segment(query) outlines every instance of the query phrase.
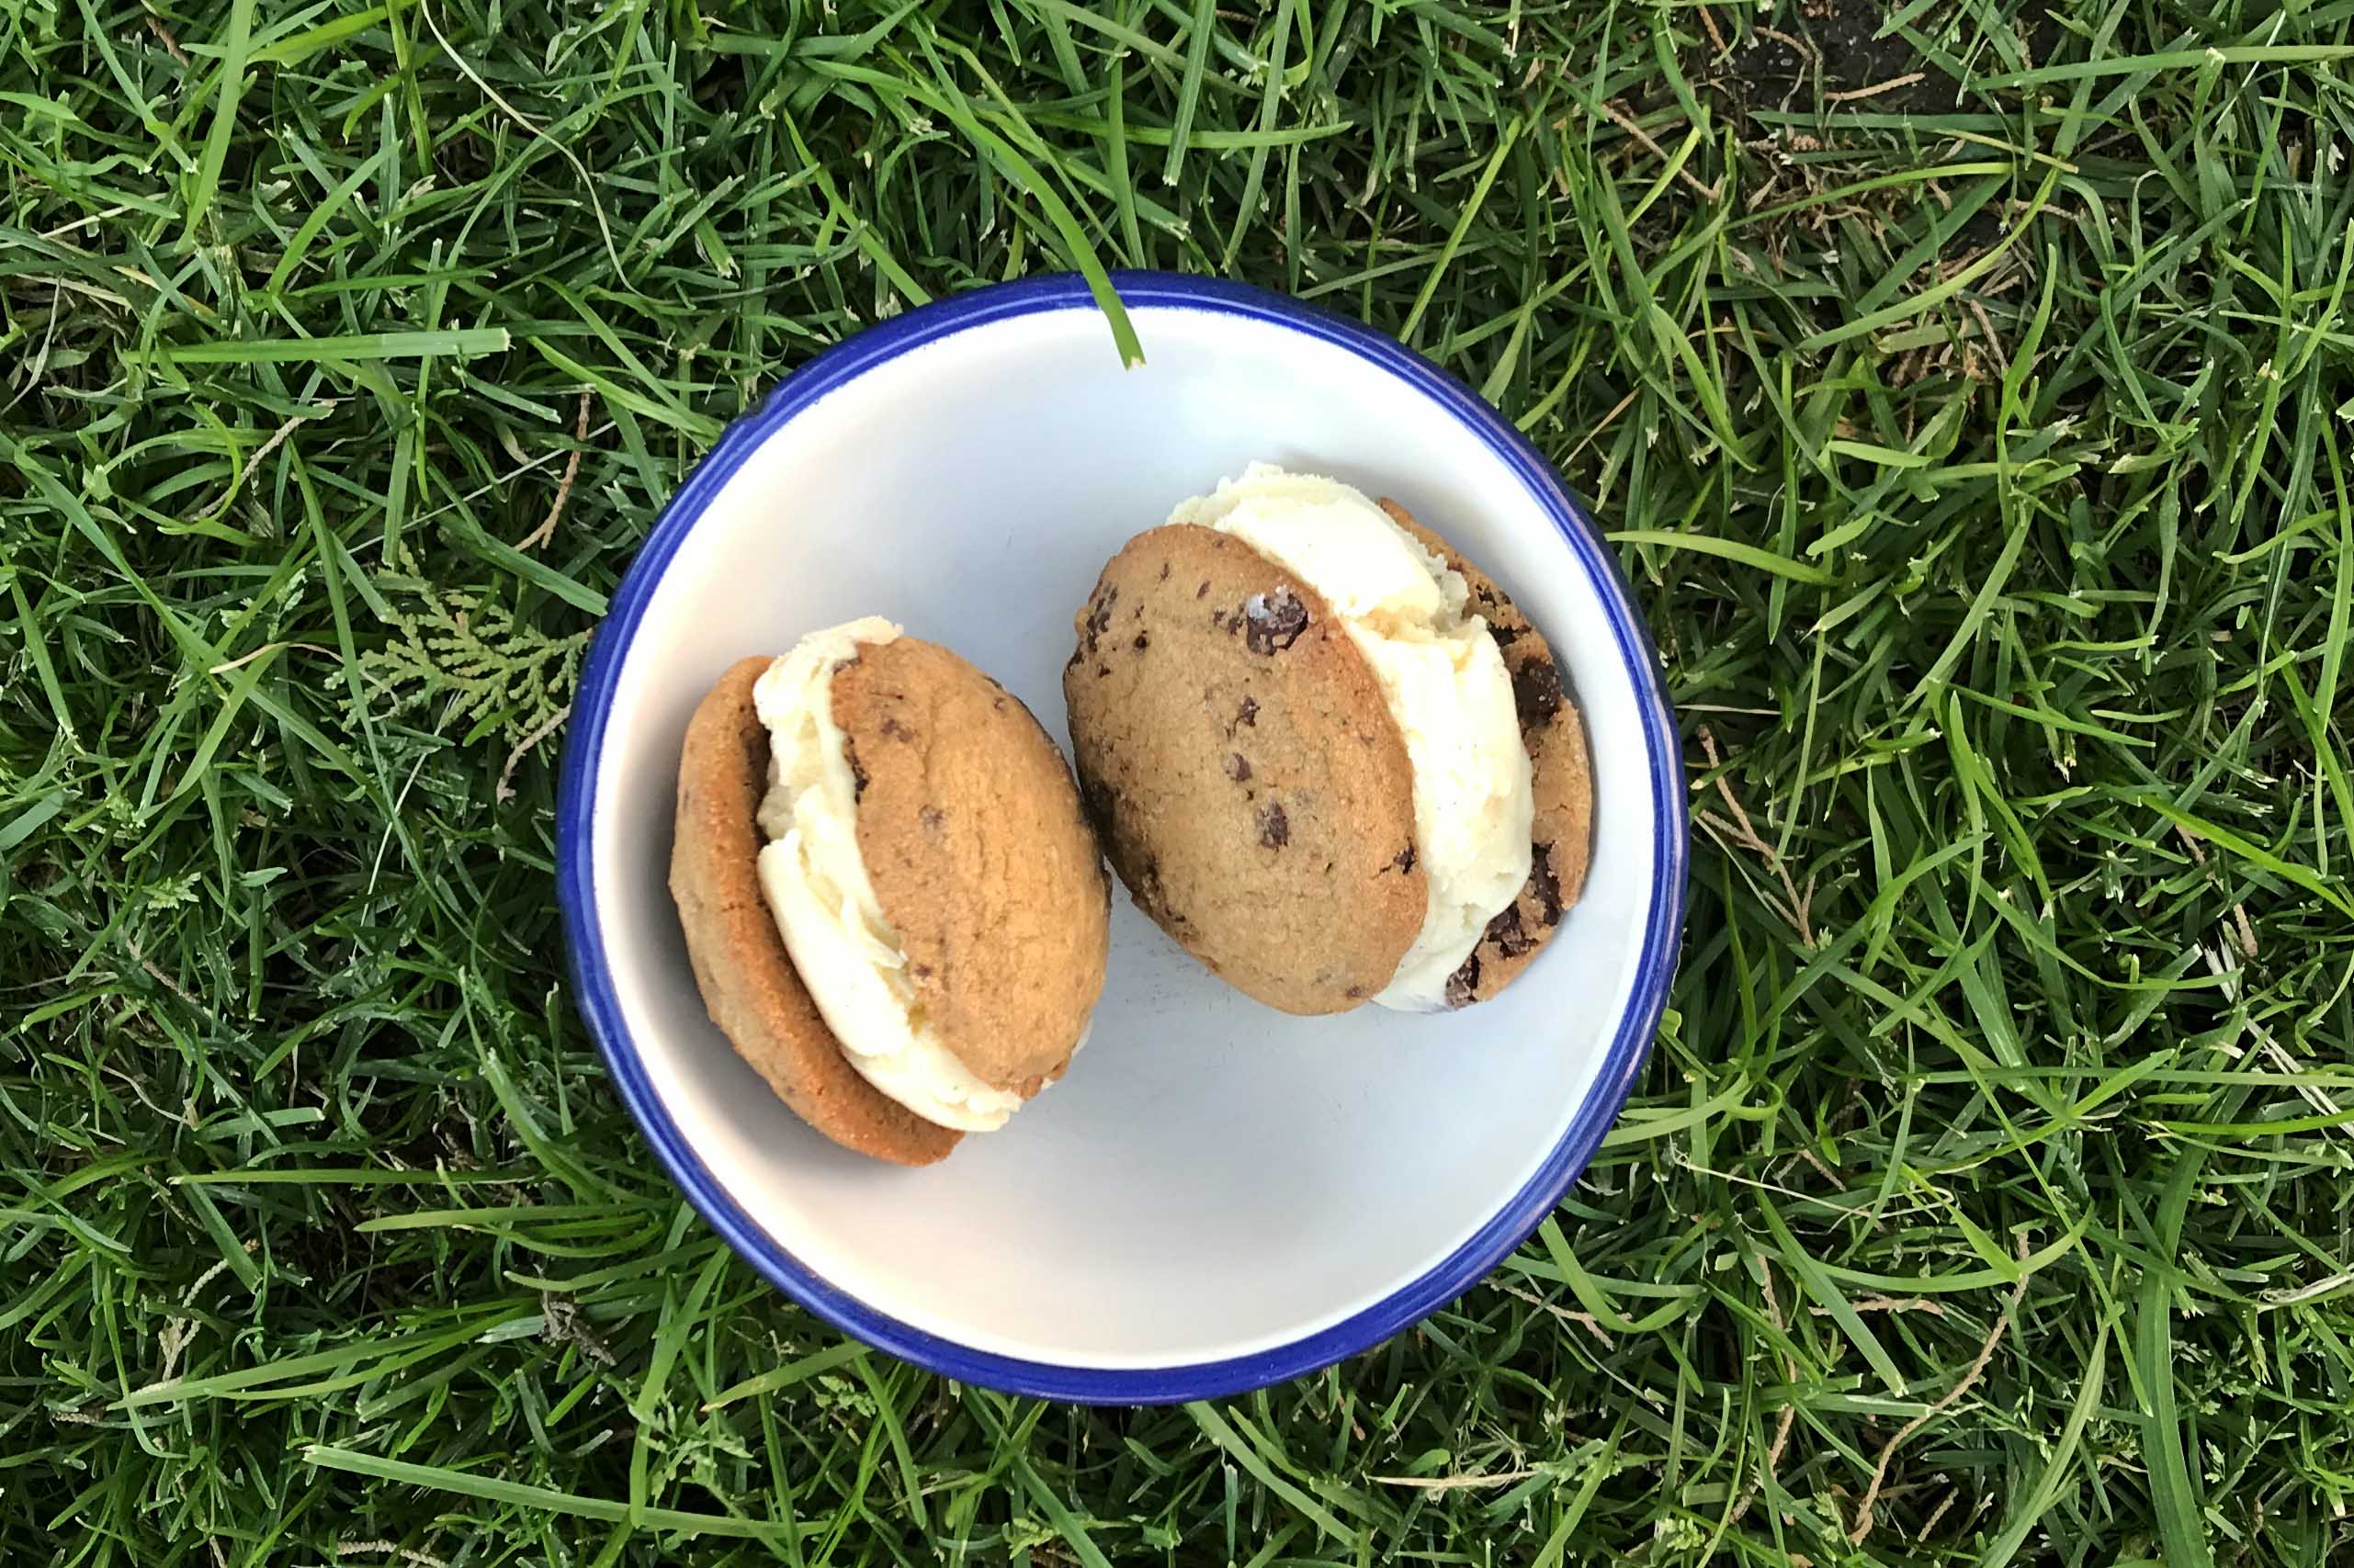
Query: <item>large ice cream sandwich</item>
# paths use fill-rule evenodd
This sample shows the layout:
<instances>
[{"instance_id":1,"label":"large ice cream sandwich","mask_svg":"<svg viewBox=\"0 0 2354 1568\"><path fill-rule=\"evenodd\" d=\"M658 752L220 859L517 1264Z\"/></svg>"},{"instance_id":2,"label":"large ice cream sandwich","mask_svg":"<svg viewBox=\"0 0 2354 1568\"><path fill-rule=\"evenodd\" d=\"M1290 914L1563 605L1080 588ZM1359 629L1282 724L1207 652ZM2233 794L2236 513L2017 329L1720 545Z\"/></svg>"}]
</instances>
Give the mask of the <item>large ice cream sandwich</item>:
<instances>
[{"instance_id":1,"label":"large ice cream sandwich","mask_svg":"<svg viewBox=\"0 0 2354 1568\"><path fill-rule=\"evenodd\" d=\"M1533 958L1578 896L1590 853L1590 774L1582 725L1545 639L1493 581L1403 510L1333 480L1254 464L1241 478L1175 508L1168 525L1136 536L1105 567L1083 610L1064 684L1081 789L1113 863L1141 908L1215 972L1259 1000L1296 1014L1341 1011L1367 1001L1416 1011L1456 1008L1492 997Z\"/></svg>"}]
</instances>

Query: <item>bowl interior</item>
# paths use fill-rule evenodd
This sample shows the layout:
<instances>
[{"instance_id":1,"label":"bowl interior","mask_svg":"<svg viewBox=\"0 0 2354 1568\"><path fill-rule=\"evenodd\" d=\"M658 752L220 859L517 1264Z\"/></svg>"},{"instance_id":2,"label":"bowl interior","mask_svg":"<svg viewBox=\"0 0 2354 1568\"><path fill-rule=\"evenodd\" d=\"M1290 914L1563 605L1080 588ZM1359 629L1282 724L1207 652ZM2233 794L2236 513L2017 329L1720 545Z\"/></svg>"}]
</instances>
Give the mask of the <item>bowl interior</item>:
<instances>
[{"instance_id":1,"label":"bowl interior","mask_svg":"<svg viewBox=\"0 0 2354 1568\"><path fill-rule=\"evenodd\" d=\"M1411 379L1292 324L1219 309L1132 304L1148 364L1124 371L1093 310L1054 308L979 322L871 364L749 446L667 561L627 638L594 764L586 911L626 1034L607 1045L641 1062L645 1083L711 1180L797 1268L870 1312L961 1348L1073 1369L1163 1368L1255 1355L1298 1342L1393 1297L1511 1210L1589 1100L1633 994L1664 867L1646 703L1603 578L1498 448ZM1090 1042L1069 1072L1000 1134L971 1137L942 1166L905 1172L846 1155L802 1126L739 1060L705 1016L665 884L675 766L687 715L719 672L741 655L785 651L805 630L867 613L887 615L994 673L1067 741L1059 682L1077 608L1120 543L1254 458L1332 475L1401 501L1496 576L1545 632L1584 710L1597 766L1595 855L1584 895L1547 951L1500 999L1457 1015L1294 1019L1255 1005L1216 981L1117 895L1109 980Z\"/></svg>"}]
</instances>

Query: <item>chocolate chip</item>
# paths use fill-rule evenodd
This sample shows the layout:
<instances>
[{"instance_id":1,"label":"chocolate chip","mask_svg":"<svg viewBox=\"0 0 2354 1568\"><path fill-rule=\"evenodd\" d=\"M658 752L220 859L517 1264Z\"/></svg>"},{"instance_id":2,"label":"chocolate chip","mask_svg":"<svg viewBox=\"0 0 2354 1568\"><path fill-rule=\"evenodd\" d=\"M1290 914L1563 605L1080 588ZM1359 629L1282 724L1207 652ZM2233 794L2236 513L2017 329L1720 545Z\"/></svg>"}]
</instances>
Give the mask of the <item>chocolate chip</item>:
<instances>
[{"instance_id":1,"label":"chocolate chip","mask_svg":"<svg viewBox=\"0 0 2354 1568\"><path fill-rule=\"evenodd\" d=\"M1095 672L1099 678L1108 676L1111 672L1110 667L1106 664L1099 664Z\"/></svg>"},{"instance_id":2,"label":"chocolate chip","mask_svg":"<svg viewBox=\"0 0 2354 1568\"><path fill-rule=\"evenodd\" d=\"M909 967L911 975L917 979L930 978L934 972L931 965L918 962L911 964Z\"/></svg>"},{"instance_id":3,"label":"chocolate chip","mask_svg":"<svg viewBox=\"0 0 2354 1568\"><path fill-rule=\"evenodd\" d=\"M1083 809L1101 832L1109 835L1114 818L1116 803L1116 792L1101 778L1083 771L1079 779Z\"/></svg>"},{"instance_id":4,"label":"chocolate chip","mask_svg":"<svg viewBox=\"0 0 2354 1568\"><path fill-rule=\"evenodd\" d=\"M1237 722L1241 725L1255 727L1260 707L1253 697L1245 695L1241 700L1237 712Z\"/></svg>"},{"instance_id":5,"label":"chocolate chip","mask_svg":"<svg viewBox=\"0 0 2354 1568\"><path fill-rule=\"evenodd\" d=\"M1556 665L1549 659L1532 659L1512 673L1511 682L1520 725L1524 733L1539 728L1559 712L1565 699Z\"/></svg>"},{"instance_id":6,"label":"chocolate chip","mask_svg":"<svg viewBox=\"0 0 2354 1568\"><path fill-rule=\"evenodd\" d=\"M1411 873L1418 861L1416 847L1409 843L1398 852L1390 863L1391 867L1402 874Z\"/></svg>"},{"instance_id":7,"label":"chocolate chip","mask_svg":"<svg viewBox=\"0 0 2354 1568\"><path fill-rule=\"evenodd\" d=\"M880 732L885 738L904 742L915 739L915 732L894 716L886 716L880 727Z\"/></svg>"},{"instance_id":8,"label":"chocolate chip","mask_svg":"<svg viewBox=\"0 0 2354 1568\"><path fill-rule=\"evenodd\" d=\"M1365 994L1364 986L1352 985L1345 988L1344 995L1348 999L1353 1000L1361 999Z\"/></svg>"},{"instance_id":9,"label":"chocolate chip","mask_svg":"<svg viewBox=\"0 0 2354 1568\"><path fill-rule=\"evenodd\" d=\"M1306 604L1287 589L1278 588L1271 593L1251 594L1241 608L1247 625L1246 644L1252 653L1267 655L1291 648L1307 628L1310 618Z\"/></svg>"},{"instance_id":10,"label":"chocolate chip","mask_svg":"<svg viewBox=\"0 0 2354 1568\"><path fill-rule=\"evenodd\" d=\"M1523 931L1517 901L1499 913L1487 926L1484 940L1495 942L1502 955L1507 958L1518 957L1536 946L1535 941Z\"/></svg>"},{"instance_id":11,"label":"chocolate chip","mask_svg":"<svg viewBox=\"0 0 2354 1568\"><path fill-rule=\"evenodd\" d=\"M1160 568L1158 581L1166 581L1171 576L1171 564L1164 561Z\"/></svg>"},{"instance_id":12,"label":"chocolate chip","mask_svg":"<svg viewBox=\"0 0 2354 1568\"><path fill-rule=\"evenodd\" d=\"M1132 646L1135 650L1142 651L1148 649L1149 645L1149 635L1143 632L1138 632L1134 637Z\"/></svg>"},{"instance_id":13,"label":"chocolate chip","mask_svg":"<svg viewBox=\"0 0 2354 1568\"><path fill-rule=\"evenodd\" d=\"M1563 913L1563 902L1556 873L1554 868L1551 844L1541 842L1533 845L1534 854L1528 886L1538 904L1540 921L1547 927L1557 925Z\"/></svg>"},{"instance_id":14,"label":"chocolate chip","mask_svg":"<svg viewBox=\"0 0 2354 1568\"><path fill-rule=\"evenodd\" d=\"M854 802L861 798L868 782L868 778L846 736L843 742L843 754L854 779Z\"/></svg>"},{"instance_id":15,"label":"chocolate chip","mask_svg":"<svg viewBox=\"0 0 2354 1568\"><path fill-rule=\"evenodd\" d=\"M1252 770L1247 759L1238 752L1229 754L1224 764L1226 773L1233 781L1239 783L1247 781L1252 777Z\"/></svg>"},{"instance_id":16,"label":"chocolate chip","mask_svg":"<svg viewBox=\"0 0 2354 1568\"><path fill-rule=\"evenodd\" d=\"M1522 628L1491 623L1488 627L1491 637L1500 650L1507 649L1523 634Z\"/></svg>"},{"instance_id":17,"label":"chocolate chip","mask_svg":"<svg viewBox=\"0 0 2354 1568\"><path fill-rule=\"evenodd\" d=\"M1480 978L1480 959L1476 950L1447 980L1443 991L1444 1004L1451 1009L1458 1009L1468 1005L1477 999L1476 993Z\"/></svg>"},{"instance_id":18,"label":"chocolate chip","mask_svg":"<svg viewBox=\"0 0 2354 1568\"><path fill-rule=\"evenodd\" d=\"M1107 629L1111 616L1111 606L1116 600L1118 592L1115 585L1105 585L1090 606L1090 613L1084 625L1083 640L1086 650L1092 654L1096 652L1101 636Z\"/></svg>"},{"instance_id":19,"label":"chocolate chip","mask_svg":"<svg viewBox=\"0 0 2354 1568\"><path fill-rule=\"evenodd\" d=\"M1205 580L1199 584L1196 595L1197 599L1206 596L1209 591L1210 583Z\"/></svg>"},{"instance_id":20,"label":"chocolate chip","mask_svg":"<svg viewBox=\"0 0 2354 1568\"><path fill-rule=\"evenodd\" d=\"M1072 654L1066 664L1066 671L1077 668L1082 663L1084 650L1083 647L1075 647Z\"/></svg>"},{"instance_id":21,"label":"chocolate chip","mask_svg":"<svg viewBox=\"0 0 2354 1568\"><path fill-rule=\"evenodd\" d=\"M1287 817L1281 804L1269 803L1259 809L1257 818L1260 845L1266 848L1280 849L1288 842L1289 835Z\"/></svg>"}]
</instances>

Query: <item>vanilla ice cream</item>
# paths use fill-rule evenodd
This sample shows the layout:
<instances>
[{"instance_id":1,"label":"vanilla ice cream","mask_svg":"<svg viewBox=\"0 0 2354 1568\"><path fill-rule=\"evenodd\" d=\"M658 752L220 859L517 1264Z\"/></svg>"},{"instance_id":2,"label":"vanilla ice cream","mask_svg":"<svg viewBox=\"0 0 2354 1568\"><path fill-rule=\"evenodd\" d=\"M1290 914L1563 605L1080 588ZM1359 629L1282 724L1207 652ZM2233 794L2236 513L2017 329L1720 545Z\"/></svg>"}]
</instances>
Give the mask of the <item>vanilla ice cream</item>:
<instances>
[{"instance_id":1,"label":"vanilla ice cream","mask_svg":"<svg viewBox=\"0 0 2354 1568\"><path fill-rule=\"evenodd\" d=\"M994 1131L1023 1103L1022 1096L982 1081L944 1045L922 1014L898 935L882 910L867 873L856 836L856 784L843 732L832 720L832 686L838 665L858 657L859 647L888 644L901 635L899 626L871 617L810 634L761 675L753 693L757 715L771 735L770 784L756 816L766 842L758 856L758 880L797 971L852 1066L881 1093L929 1122L962 1131Z\"/></svg>"},{"instance_id":2,"label":"vanilla ice cream","mask_svg":"<svg viewBox=\"0 0 2354 1568\"><path fill-rule=\"evenodd\" d=\"M1240 477L1177 507L1168 521L1205 526L1238 537L1308 584L1324 599L1373 668L1404 743L1412 772L1417 848L1429 889L1423 927L1375 1002L1395 1009L1427 1011L1443 1008L1445 983L1475 949L1489 921L1512 902L1529 877L1532 860L1532 768L1520 731L1510 676L1483 618L1469 612L1466 581L1361 492L1335 480L1252 463Z\"/></svg>"}]
</instances>

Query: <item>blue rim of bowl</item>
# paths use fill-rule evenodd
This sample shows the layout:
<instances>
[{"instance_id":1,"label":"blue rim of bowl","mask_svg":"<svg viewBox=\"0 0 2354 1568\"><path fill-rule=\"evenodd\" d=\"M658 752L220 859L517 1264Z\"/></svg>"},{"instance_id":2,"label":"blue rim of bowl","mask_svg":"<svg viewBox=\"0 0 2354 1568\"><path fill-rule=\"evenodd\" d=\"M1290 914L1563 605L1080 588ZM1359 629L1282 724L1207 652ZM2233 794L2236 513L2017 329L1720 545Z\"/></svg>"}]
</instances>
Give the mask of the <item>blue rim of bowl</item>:
<instances>
[{"instance_id":1,"label":"blue rim of bowl","mask_svg":"<svg viewBox=\"0 0 2354 1568\"><path fill-rule=\"evenodd\" d=\"M1146 1369L1070 1366L979 1350L903 1323L841 1290L798 1261L731 1199L702 1162L653 1089L615 993L594 903L592 823L602 741L617 682L645 608L676 551L713 499L766 437L833 390L900 355L971 327L1037 312L1097 308L1083 278L1068 274L990 286L924 306L862 332L795 370L752 412L732 423L665 507L614 596L591 647L572 715L558 787L558 895L579 1005L622 1098L673 1178L708 1223L764 1277L831 1325L898 1358L954 1379L1019 1394L1095 1404L1159 1404L1244 1392L1308 1374L1375 1347L1456 1299L1512 1252L1556 1206L1599 1147L1645 1064L1675 968L1685 899L1689 831L1677 735L1656 651L1611 549L1535 449L1471 389L1398 343L1323 309L1248 286L1170 274L1114 273L1114 288L1130 310L1170 308L1249 317L1349 351L1416 389L1480 438L1550 514L1598 592L1643 716L1655 814L1655 882L1634 989L1590 1094L1557 1143L1520 1191L1445 1258L1373 1305L1296 1340L1233 1358Z\"/></svg>"}]
</instances>

